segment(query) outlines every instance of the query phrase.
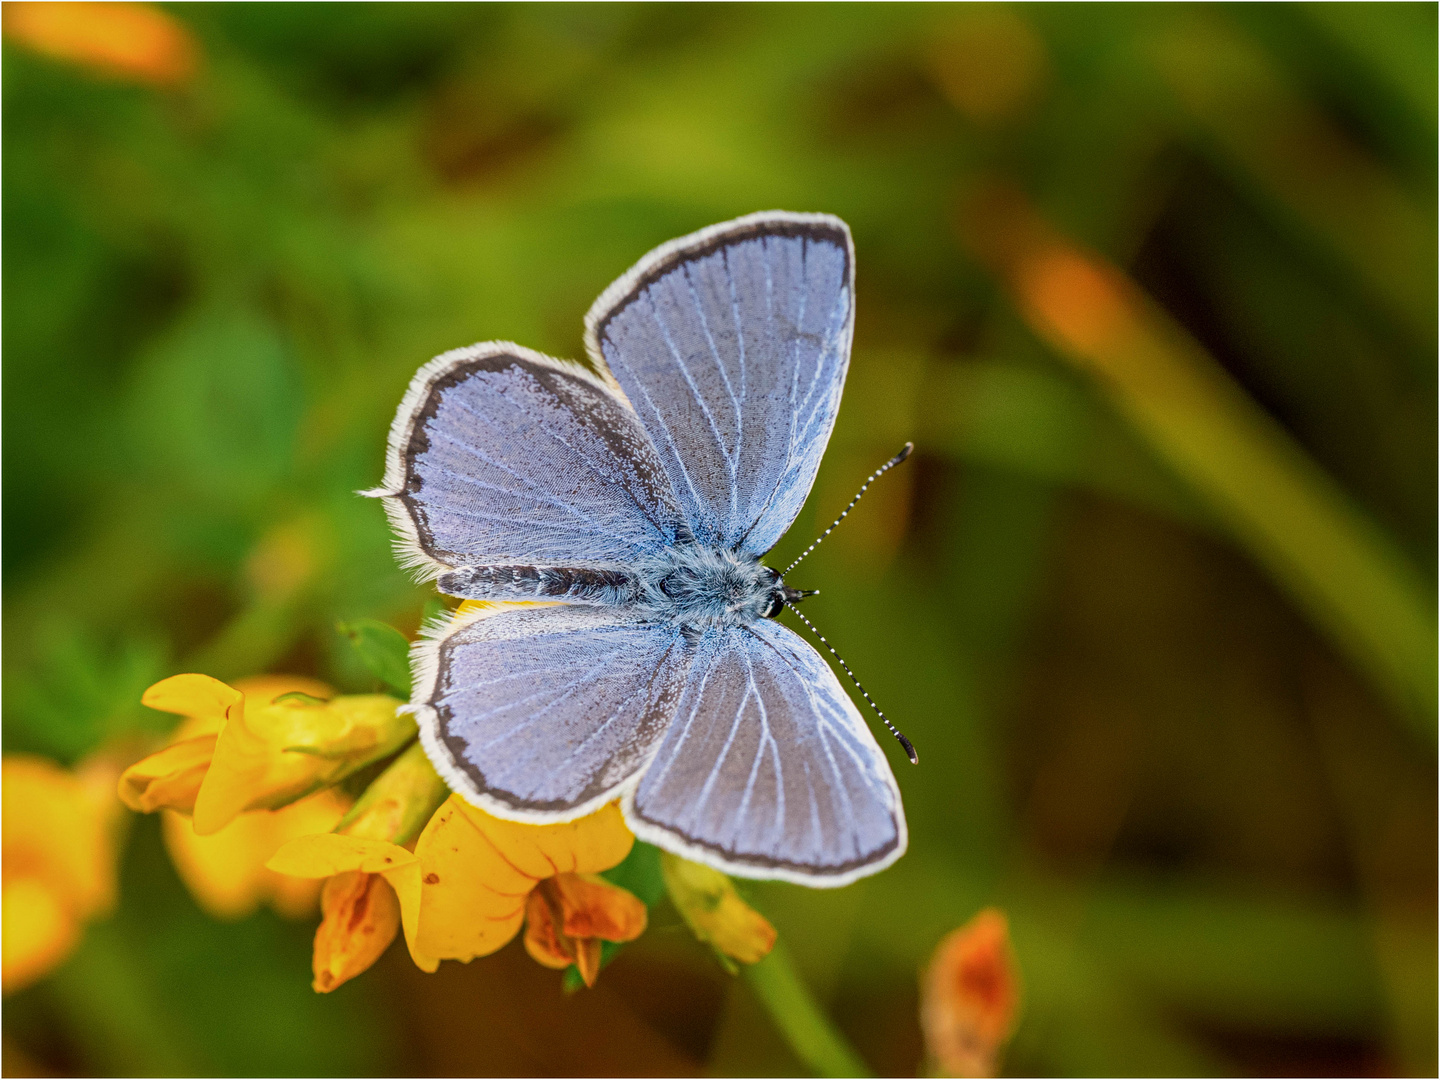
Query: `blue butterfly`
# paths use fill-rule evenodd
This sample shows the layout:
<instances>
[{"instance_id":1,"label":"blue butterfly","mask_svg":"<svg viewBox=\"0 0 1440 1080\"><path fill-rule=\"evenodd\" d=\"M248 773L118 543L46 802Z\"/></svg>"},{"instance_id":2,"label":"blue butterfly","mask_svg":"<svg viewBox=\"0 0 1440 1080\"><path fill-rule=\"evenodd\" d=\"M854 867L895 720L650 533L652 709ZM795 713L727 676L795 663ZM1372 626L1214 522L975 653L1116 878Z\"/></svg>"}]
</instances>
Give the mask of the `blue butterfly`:
<instances>
[{"instance_id":1,"label":"blue butterfly","mask_svg":"<svg viewBox=\"0 0 1440 1080\"><path fill-rule=\"evenodd\" d=\"M430 759L456 792L497 817L537 824L575 820L618 798L632 832L660 847L735 875L839 886L893 864L908 844L900 793L886 758L830 668L811 646L773 618L805 596L759 561L793 522L811 488L840 404L854 325L854 251L846 223L830 215L766 212L716 225L658 247L606 290L586 315L584 341L595 372L504 341L443 353L416 373L393 422L382 489L402 559L452 597L545 604L492 608L454 618L415 647L413 706Z\"/></svg>"}]
</instances>

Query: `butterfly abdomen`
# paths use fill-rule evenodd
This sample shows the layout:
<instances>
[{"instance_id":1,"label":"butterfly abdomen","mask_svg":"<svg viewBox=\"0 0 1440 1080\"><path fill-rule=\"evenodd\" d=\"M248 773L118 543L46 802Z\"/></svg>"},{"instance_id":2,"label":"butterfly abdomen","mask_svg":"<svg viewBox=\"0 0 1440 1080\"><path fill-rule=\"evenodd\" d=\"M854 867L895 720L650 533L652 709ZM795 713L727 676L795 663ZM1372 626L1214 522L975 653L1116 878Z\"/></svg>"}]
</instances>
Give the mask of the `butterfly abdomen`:
<instances>
[{"instance_id":1,"label":"butterfly abdomen","mask_svg":"<svg viewBox=\"0 0 1440 1080\"><path fill-rule=\"evenodd\" d=\"M441 593L465 599L491 601L553 601L628 608L644 619L701 628L744 625L777 614L788 594L778 574L753 557L699 543L681 543L634 567L575 567L510 564L461 567L441 573L436 582Z\"/></svg>"},{"instance_id":2,"label":"butterfly abdomen","mask_svg":"<svg viewBox=\"0 0 1440 1080\"><path fill-rule=\"evenodd\" d=\"M440 574L436 586L445 594L466 599L500 601L563 601L611 606L634 605L643 595L642 585L638 574L621 568L573 567L521 565L483 565L459 568Z\"/></svg>"}]
</instances>

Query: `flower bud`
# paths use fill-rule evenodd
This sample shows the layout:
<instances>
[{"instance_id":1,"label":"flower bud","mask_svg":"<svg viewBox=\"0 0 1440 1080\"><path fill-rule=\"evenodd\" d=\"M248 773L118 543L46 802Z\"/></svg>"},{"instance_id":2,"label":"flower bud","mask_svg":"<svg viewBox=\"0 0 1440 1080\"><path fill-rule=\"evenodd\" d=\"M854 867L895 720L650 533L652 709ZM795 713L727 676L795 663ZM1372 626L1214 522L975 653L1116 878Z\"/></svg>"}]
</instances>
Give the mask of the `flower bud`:
<instances>
[{"instance_id":1,"label":"flower bud","mask_svg":"<svg viewBox=\"0 0 1440 1080\"><path fill-rule=\"evenodd\" d=\"M662 874L673 902L698 939L711 945L724 958L746 964L754 964L769 954L776 940L776 932L769 922L741 899L729 878L721 872L665 852L661 857Z\"/></svg>"},{"instance_id":2,"label":"flower bud","mask_svg":"<svg viewBox=\"0 0 1440 1080\"><path fill-rule=\"evenodd\" d=\"M403 846L410 845L416 840L435 811L449 795L449 789L430 763L422 744L417 741L400 755L368 787L334 831L347 835L384 841Z\"/></svg>"},{"instance_id":3,"label":"flower bud","mask_svg":"<svg viewBox=\"0 0 1440 1080\"><path fill-rule=\"evenodd\" d=\"M941 941L921 982L921 1024L928 1053L939 1075L962 1077L996 1076L998 1053L1013 1031L1019 1000L1018 969L1010 945L1007 919L1001 911L991 908L979 912L968 924L950 933Z\"/></svg>"}]
</instances>

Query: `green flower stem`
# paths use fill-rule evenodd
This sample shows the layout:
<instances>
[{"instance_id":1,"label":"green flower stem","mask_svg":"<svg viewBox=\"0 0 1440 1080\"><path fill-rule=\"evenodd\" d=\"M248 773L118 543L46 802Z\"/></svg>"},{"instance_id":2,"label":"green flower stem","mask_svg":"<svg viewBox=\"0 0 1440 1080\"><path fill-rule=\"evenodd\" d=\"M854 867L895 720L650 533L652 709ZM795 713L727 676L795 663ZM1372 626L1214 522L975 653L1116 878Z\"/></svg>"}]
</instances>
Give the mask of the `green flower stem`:
<instances>
[{"instance_id":1,"label":"green flower stem","mask_svg":"<svg viewBox=\"0 0 1440 1080\"><path fill-rule=\"evenodd\" d=\"M874 1075L856 1052L835 1028L802 982L782 944L777 943L772 952L757 964L742 966L743 974L753 992L799 1059L816 1074L823 1077L866 1077Z\"/></svg>"}]
</instances>

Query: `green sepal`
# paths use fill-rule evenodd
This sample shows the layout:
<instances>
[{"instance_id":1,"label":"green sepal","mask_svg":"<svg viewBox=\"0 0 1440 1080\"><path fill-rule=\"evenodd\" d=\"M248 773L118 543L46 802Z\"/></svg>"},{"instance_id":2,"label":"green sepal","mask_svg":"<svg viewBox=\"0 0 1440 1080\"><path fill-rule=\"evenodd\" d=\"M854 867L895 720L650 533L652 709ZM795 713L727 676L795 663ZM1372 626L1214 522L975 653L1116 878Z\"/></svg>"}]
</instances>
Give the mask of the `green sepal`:
<instances>
[{"instance_id":1,"label":"green sepal","mask_svg":"<svg viewBox=\"0 0 1440 1080\"><path fill-rule=\"evenodd\" d=\"M383 683L408 701L411 693L411 677L409 663L410 643L401 632L388 624L375 619L361 619L337 624L337 631L348 638L365 667Z\"/></svg>"}]
</instances>

